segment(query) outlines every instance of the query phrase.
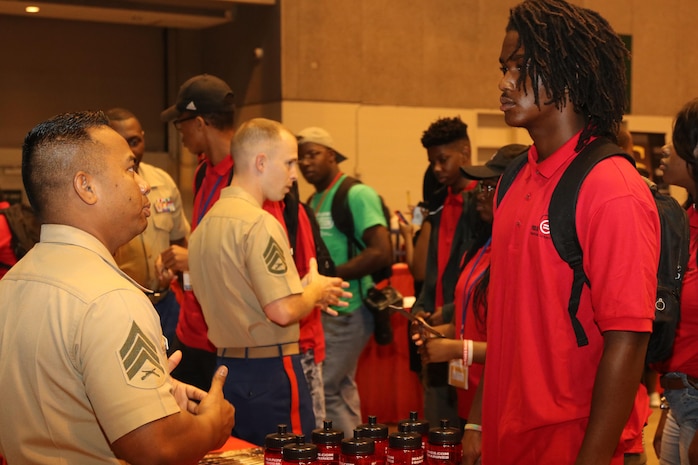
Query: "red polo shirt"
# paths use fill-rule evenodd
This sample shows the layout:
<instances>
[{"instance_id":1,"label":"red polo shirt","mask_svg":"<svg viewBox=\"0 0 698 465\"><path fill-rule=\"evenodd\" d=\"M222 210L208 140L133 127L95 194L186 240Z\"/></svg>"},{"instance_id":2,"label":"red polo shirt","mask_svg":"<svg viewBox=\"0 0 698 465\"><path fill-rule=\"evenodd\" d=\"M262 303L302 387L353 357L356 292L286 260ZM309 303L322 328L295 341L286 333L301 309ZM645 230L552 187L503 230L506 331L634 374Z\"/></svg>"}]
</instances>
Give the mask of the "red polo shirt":
<instances>
[{"instance_id":1,"label":"red polo shirt","mask_svg":"<svg viewBox=\"0 0 698 465\"><path fill-rule=\"evenodd\" d=\"M589 339L588 346L578 347L567 309L572 281L572 270L558 255L551 240L547 215L551 195L564 170L575 157L578 134L540 164L535 146L529 151L529 159L495 212L491 260L491 275L487 329L488 346L483 407L483 465L533 463L574 464L588 421L593 386L603 349L603 332L610 330L650 332L652 327L660 237L658 214L649 190L632 165L618 156L601 161L587 177L580 190L576 212L578 235L584 255L583 267L592 285L583 289L577 315Z\"/></svg>"}]
</instances>

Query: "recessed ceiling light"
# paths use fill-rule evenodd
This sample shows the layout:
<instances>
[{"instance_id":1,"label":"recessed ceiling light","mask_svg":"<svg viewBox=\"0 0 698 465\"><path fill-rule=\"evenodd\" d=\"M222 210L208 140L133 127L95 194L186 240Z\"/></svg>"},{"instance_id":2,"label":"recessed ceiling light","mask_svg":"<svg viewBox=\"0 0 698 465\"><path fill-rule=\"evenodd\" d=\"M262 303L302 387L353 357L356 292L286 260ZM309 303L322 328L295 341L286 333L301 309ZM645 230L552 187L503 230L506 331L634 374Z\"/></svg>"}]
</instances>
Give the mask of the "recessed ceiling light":
<instances>
[{"instance_id":1,"label":"recessed ceiling light","mask_svg":"<svg viewBox=\"0 0 698 465\"><path fill-rule=\"evenodd\" d=\"M27 6L24 10L28 13L38 13L40 10L41 9L37 6Z\"/></svg>"}]
</instances>

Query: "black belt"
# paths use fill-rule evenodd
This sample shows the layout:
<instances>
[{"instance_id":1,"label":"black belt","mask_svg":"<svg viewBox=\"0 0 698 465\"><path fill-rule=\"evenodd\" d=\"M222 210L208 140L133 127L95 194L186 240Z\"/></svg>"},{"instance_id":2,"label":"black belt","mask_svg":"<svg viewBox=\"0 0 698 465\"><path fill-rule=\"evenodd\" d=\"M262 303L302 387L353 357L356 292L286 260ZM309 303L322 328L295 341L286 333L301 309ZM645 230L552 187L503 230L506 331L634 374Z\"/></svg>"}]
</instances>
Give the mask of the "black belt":
<instances>
[{"instance_id":1,"label":"black belt","mask_svg":"<svg viewBox=\"0 0 698 465\"><path fill-rule=\"evenodd\" d=\"M686 382L680 377L671 377L661 376L660 379L660 386L665 390L679 390L683 389L690 388L698 389L698 379L690 376L686 376Z\"/></svg>"},{"instance_id":2,"label":"black belt","mask_svg":"<svg viewBox=\"0 0 698 465\"><path fill-rule=\"evenodd\" d=\"M249 347L217 348L217 352L218 356L226 358L247 358L251 359L272 358L299 354L300 352L298 342L294 342L290 343L287 343L263 346Z\"/></svg>"},{"instance_id":3,"label":"black belt","mask_svg":"<svg viewBox=\"0 0 698 465\"><path fill-rule=\"evenodd\" d=\"M169 288L165 289L151 292L146 292L147 297L148 297L153 305L155 305L161 301L169 294L170 290Z\"/></svg>"}]
</instances>

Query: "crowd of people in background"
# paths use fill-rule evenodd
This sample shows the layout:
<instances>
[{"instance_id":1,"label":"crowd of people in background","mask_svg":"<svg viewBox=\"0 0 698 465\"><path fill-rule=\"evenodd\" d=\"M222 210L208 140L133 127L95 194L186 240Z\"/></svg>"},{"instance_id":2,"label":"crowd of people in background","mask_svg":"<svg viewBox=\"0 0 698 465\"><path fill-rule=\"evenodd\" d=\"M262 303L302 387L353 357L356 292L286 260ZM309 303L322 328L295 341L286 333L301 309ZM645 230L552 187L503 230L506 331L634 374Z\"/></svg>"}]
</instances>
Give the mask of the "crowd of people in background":
<instances>
[{"instance_id":1,"label":"crowd of people in background","mask_svg":"<svg viewBox=\"0 0 698 465\"><path fill-rule=\"evenodd\" d=\"M380 271L393 263L393 246L379 186L367 186L340 169L347 157L327 129L311 126L295 132L276 121L256 117L235 127L235 95L226 81L204 73L182 83L175 103L160 114L181 135L181 142L199 161L194 175L192 218L187 218L178 186L166 172L144 161L146 135L136 115L124 108L61 114L37 125L27 134L22 150L22 180L32 210L19 240L5 201L0 197L0 349L0 389L8 400L0 408L0 453L12 463L114 463L117 458L132 463L192 463L233 436L259 446L281 424L306 438L327 419L348 438L363 421L356 374L360 356L379 321L367 300ZM681 312L671 357L649 366L645 358L654 320L660 255L660 217L645 177L655 173L612 155L589 167L577 194L572 221L581 255L577 264L567 263L551 230L559 219L549 216L560 179L600 141L632 155L632 136L621 124L627 101L624 44L608 22L594 11L559 0L526 0L510 9L500 53L499 105L507 125L527 130L532 145L505 143L488 161L474 166L467 124L457 114L432 121L420 136L427 164L422 202L413 211L420 219L400 224L415 285L414 321L410 326L411 367L421 375L425 419L435 427L444 418L462 431L463 464L499 465L533 463L641 465L647 461L643 431L653 406L662 410L653 446L661 465L698 465L698 218L694 204L698 182L698 99L690 100L676 115L671 142L662 148L662 181L688 191L685 209L690 229L688 266L682 271ZM307 200L298 198L298 171L315 190ZM663 396L658 402L657 373Z\"/></svg>"}]
</instances>

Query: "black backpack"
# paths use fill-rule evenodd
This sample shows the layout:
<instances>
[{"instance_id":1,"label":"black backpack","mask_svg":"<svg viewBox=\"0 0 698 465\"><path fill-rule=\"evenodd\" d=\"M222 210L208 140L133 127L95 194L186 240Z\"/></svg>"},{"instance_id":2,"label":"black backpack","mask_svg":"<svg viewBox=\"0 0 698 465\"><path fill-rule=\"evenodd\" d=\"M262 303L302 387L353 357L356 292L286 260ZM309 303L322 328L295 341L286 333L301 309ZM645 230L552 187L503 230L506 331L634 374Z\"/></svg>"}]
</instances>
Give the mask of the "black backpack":
<instances>
[{"instance_id":1,"label":"black backpack","mask_svg":"<svg viewBox=\"0 0 698 465\"><path fill-rule=\"evenodd\" d=\"M299 208L303 208L305 211L310 223L314 240L317 264L319 274L326 276L336 276L336 272L335 265L321 235L320 228L314 213L306 204L300 202L297 183L294 183L290 192L285 196L284 200L285 206L283 214L286 226L289 242L292 249L295 249L297 241L298 223L298 214Z\"/></svg>"},{"instance_id":2,"label":"black backpack","mask_svg":"<svg viewBox=\"0 0 698 465\"><path fill-rule=\"evenodd\" d=\"M655 318L646 356L647 364L666 360L672 353L676 327L680 319L680 295L682 278L687 268L689 252L689 227L686 212L675 199L659 192L655 184L646 179L659 213L661 234L660 257L657 274L658 280L655 307ZM577 235L575 221L577 199L580 188L587 175L598 162L612 156L626 157L634 166L635 160L607 138L598 138L586 146L564 172L552 194L548 214L551 238L559 255L572 268L574 276L568 310L579 348L588 344L588 339L576 315L583 287L590 284L582 266L582 252ZM520 171L527 161L527 153L523 153L509 164L500 181L496 200L498 205Z\"/></svg>"},{"instance_id":3,"label":"black backpack","mask_svg":"<svg viewBox=\"0 0 698 465\"><path fill-rule=\"evenodd\" d=\"M362 182L357 179L347 175L335 192L331 209L331 214L335 227L346 236L347 242L348 258L350 259L362 251L364 247L355 236L355 231L353 217L349 208L348 201L348 193L351 187ZM392 263L370 274L375 284L392 277ZM390 227L390 211L380 196L382 210L388 227Z\"/></svg>"},{"instance_id":4,"label":"black backpack","mask_svg":"<svg viewBox=\"0 0 698 465\"><path fill-rule=\"evenodd\" d=\"M17 203L6 208L0 209L0 214L4 215L7 221L11 234L11 248L17 260L21 259L39 240L40 236L40 225L31 207L22 203ZM0 267L9 269L11 265L0 262Z\"/></svg>"}]
</instances>

